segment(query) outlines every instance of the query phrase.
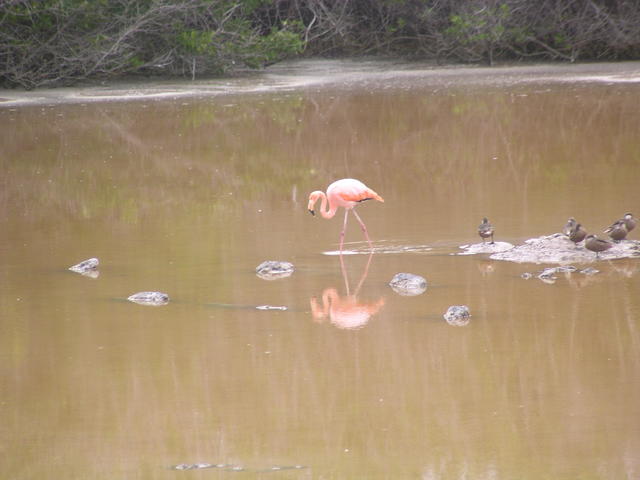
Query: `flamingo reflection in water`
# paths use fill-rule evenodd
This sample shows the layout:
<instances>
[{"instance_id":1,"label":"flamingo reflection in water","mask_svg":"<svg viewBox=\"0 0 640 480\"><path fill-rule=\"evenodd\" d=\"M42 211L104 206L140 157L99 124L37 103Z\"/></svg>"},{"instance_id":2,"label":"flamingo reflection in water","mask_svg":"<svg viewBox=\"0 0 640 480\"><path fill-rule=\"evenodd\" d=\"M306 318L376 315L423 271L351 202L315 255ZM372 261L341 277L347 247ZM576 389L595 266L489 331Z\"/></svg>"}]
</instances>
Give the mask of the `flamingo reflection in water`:
<instances>
[{"instance_id":1,"label":"flamingo reflection in water","mask_svg":"<svg viewBox=\"0 0 640 480\"><path fill-rule=\"evenodd\" d=\"M364 327L368 322L370 318L374 315L381 309L385 302L382 297L373 302L360 302L357 298L363 283L367 276L372 257L373 252L371 252L360 280L353 294L350 293L349 282L344 263L343 255L340 255L340 261L342 273L345 284L346 292L346 296L340 296L336 288L331 287L324 289L320 302L315 296L310 299L310 306L314 320L318 322L322 322L328 319L335 326L342 329L356 329Z\"/></svg>"}]
</instances>

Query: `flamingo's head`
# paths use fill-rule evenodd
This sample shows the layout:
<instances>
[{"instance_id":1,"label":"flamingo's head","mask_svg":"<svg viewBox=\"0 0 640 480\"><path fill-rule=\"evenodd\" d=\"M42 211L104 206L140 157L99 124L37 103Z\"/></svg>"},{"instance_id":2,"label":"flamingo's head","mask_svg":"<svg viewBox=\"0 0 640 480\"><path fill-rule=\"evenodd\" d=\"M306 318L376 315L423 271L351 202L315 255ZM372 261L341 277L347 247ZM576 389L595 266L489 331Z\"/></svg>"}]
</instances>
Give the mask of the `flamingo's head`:
<instances>
[{"instance_id":1,"label":"flamingo's head","mask_svg":"<svg viewBox=\"0 0 640 480\"><path fill-rule=\"evenodd\" d=\"M314 191L309 195L308 210L311 214L311 215L315 216L315 205L318 200L321 196L322 192L318 191Z\"/></svg>"}]
</instances>

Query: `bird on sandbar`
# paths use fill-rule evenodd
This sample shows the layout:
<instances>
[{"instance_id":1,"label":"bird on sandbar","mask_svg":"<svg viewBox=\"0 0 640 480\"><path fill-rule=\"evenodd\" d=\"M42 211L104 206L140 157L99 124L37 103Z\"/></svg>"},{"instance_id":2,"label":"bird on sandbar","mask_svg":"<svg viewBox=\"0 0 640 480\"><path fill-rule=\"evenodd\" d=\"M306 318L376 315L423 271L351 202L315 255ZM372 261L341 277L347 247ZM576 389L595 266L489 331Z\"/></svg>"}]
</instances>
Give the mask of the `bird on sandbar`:
<instances>
[{"instance_id":1,"label":"bird on sandbar","mask_svg":"<svg viewBox=\"0 0 640 480\"><path fill-rule=\"evenodd\" d=\"M562 231L563 235L569 236L572 230L573 230L577 223L575 218L574 217L570 217L567 222Z\"/></svg>"},{"instance_id":2,"label":"bird on sandbar","mask_svg":"<svg viewBox=\"0 0 640 480\"><path fill-rule=\"evenodd\" d=\"M494 229L492 225L491 225L486 217L484 217L481 224L478 227L478 232L479 236L483 239L484 244L486 238L491 238L490 244L494 244L493 236L494 234Z\"/></svg>"},{"instance_id":3,"label":"bird on sandbar","mask_svg":"<svg viewBox=\"0 0 640 480\"><path fill-rule=\"evenodd\" d=\"M591 234L586 237L585 242L585 246L587 249L596 253L596 257L598 259L599 253L607 250L613 247L613 244L605 240L599 238Z\"/></svg>"},{"instance_id":4,"label":"bird on sandbar","mask_svg":"<svg viewBox=\"0 0 640 480\"><path fill-rule=\"evenodd\" d=\"M587 233L584 229L581 224L577 223L576 223L573 228L570 232L569 235L569 239L577 245L580 241L584 240L587 235Z\"/></svg>"},{"instance_id":5,"label":"bird on sandbar","mask_svg":"<svg viewBox=\"0 0 640 480\"><path fill-rule=\"evenodd\" d=\"M624 218L615 222L610 226L603 232L608 234L610 238L616 242L623 240L628 235L628 231Z\"/></svg>"},{"instance_id":6,"label":"bird on sandbar","mask_svg":"<svg viewBox=\"0 0 640 480\"><path fill-rule=\"evenodd\" d=\"M633 216L634 215L630 213L626 213L623 218L626 227L628 232L630 232L636 227L637 221Z\"/></svg>"},{"instance_id":7,"label":"bird on sandbar","mask_svg":"<svg viewBox=\"0 0 640 480\"><path fill-rule=\"evenodd\" d=\"M315 216L315 205L320 198L321 200L320 213L324 219L330 219L334 217L339 207L343 207L345 210L343 228L340 234L340 251L342 253L349 211L353 213L359 223L371 250L373 250L373 246L368 234L366 226L354 209L358 204L367 200L376 200L384 203L384 199L363 183L355 179L348 178L335 181L328 186L326 193L319 191L313 191L309 196L308 209L311 214Z\"/></svg>"}]
</instances>

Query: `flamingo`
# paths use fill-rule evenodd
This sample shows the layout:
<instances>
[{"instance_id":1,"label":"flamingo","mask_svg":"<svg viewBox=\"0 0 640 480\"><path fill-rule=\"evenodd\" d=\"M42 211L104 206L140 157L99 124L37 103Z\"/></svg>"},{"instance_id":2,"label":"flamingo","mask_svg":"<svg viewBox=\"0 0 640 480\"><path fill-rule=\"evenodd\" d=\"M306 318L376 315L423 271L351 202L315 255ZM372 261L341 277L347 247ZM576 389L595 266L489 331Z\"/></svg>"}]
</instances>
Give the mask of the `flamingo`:
<instances>
[{"instance_id":1,"label":"flamingo","mask_svg":"<svg viewBox=\"0 0 640 480\"><path fill-rule=\"evenodd\" d=\"M361 302L354 296L340 296L335 288L328 288L323 291L321 305L314 296L310 301L310 305L313 317L315 321L320 322L327 318L335 326L342 329L357 329L365 326L373 315L374 315L381 309L385 302L383 297L374 302L365 303Z\"/></svg>"},{"instance_id":2,"label":"flamingo","mask_svg":"<svg viewBox=\"0 0 640 480\"><path fill-rule=\"evenodd\" d=\"M326 194L321 191L313 191L309 196L308 211L315 216L315 205L320 198L321 200L320 214L326 219L330 219L334 217L339 207L343 207L345 211L343 228L340 234L340 252L342 252L349 211L352 211L360 225L371 250L373 249L372 243L368 235L367 229L363 221L353 208L361 202L374 199L384 203L384 199L363 183L355 179L348 178L335 181L328 186Z\"/></svg>"},{"instance_id":3,"label":"flamingo","mask_svg":"<svg viewBox=\"0 0 640 480\"><path fill-rule=\"evenodd\" d=\"M310 305L313 318L315 322L321 322L328 318L330 322L339 328L346 329L355 329L360 328L366 325L371 317L377 313L385 304L385 300L381 298L374 302L362 302L358 300L358 294L367 276L373 253L371 250L366 266L354 293L350 293L349 281L342 255L340 261L342 273L345 284L346 296L341 296L338 292L336 288L331 287L324 290L322 294L321 302L315 297L310 298Z\"/></svg>"}]
</instances>

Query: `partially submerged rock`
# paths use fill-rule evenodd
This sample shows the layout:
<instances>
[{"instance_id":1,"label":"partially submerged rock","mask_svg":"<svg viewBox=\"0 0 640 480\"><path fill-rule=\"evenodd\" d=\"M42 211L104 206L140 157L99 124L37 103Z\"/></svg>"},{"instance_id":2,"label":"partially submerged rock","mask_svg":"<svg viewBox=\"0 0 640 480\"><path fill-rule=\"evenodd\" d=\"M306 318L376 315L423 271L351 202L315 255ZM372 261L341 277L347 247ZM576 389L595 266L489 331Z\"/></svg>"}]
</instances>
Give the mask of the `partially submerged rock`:
<instances>
[{"instance_id":1,"label":"partially submerged rock","mask_svg":"<svg viewBox=\"0 0 640 480\"><path fill-rule=\"evenodd\" d=\"M213 464L205 463L197 463L195 464L180 464L172 466L172 469L177 470L185 470L198 469L217 468L217 466Z\"/></svg>"},{"instance_id":2,"label":"partially submerged rock","mask_svg":"<svg viewBox=\"0 0 640 480\"><path fill-rule=\"evenodd\" d=\"M186 470L217 469L235 472L248 472L261 473L273 471L290 470L298 470L308 468L303 465L274 465L257 469L250 470L240 465L221 463L214 464L212 463L197 463L193 464L187 463L173 465L169 468L173 470L177 470L181 471Z\"/></svg>"},{"instance_id":3,"label":"partially submerged rock","mask_svg":"<svg viewBox=\"0 0 640 480\"><path fill-rule=\"evenodd\" d=\"M590 276L595 274L600 273L600 271L596 269L591 267L588 267L580 271L580 273Z\"/></svg>"},{"instance_id":4,"label":"partially submerged rock","mask_svg":"<svg viewBox=\"0 0 640 480\"><path fill-rule=\"evenodd\" d=\"M254 307L259 310L279 310L284 311L288 310L288 307L284 306L263 305L258 306Z\"/></svg>"},{"instance_id":5,"label":"partially submerged rock","mask_svg":"<svg viewBox=\"0 0 640 480\"><path fill-rule=\"evenodd\" d=\"M536 263L565 264L569 263L590 262L597 259L606 260L625 258L640 257L640 242L635 240L626 240L613 244L612 248L597 255L580 245L576 245L560 232L550 235L527 240L522 244L503 252L495 253L489 257L494 260L504 260L519 263Z\"/></svg>"},{"instance_id":6,"label":"partially submerged rock","mask_svg":"<svg viewBox=\"0 0 640 480\"><path fill-rule=\"evenodd\" d=\"M464 326L468 324L470 320L470 312L468 307L464 305L456 305L454 306L450 306L443 316L447 323L454 326Z\"/></svg>"},{"instance_id":7,"label":"partially submerged rock","mask_svg":"<svg viewBox=\"0 0 640 480\"><path fill-rule=\"evenodd\" d=\"M547 268L545 269L537 275L537 278L546 283L555 283L555 282L557 278L555 275L556 271L557 272L556 268L551 267L553 268Z\"/></svg>"},{"instance_id":8,"label":"partially submerged rock","mask_svg":"<svg viewBox=\"0 0 640 480\"><path fill-rule=\"evenodd\" d=\"M282 261L265 261L256 267L256 275L265 280L272 280L289 277L294 271L294 265L288 262Z\"/></svg>"},{"instance_id":9,"label":"partially submerged rock","mask_svg":"<svg viewBox=\"0 0 640 480\"><path fill-rule=\"evenodd\" d=\"M580 270L571 264L566 266L548 267L537 273L523 272L520 278L527 279L533 278L534 276L543 282L548 284L552 284L556 282L557 278L556 273L562 273L569 274L578 272L577 273L590 276L600 272L599 271L590 267Z\"/></svg>"},{"instance_id":10,"label":"partially submerged rock","mask_svg":"<svg viewBox=\"0 0 640 480\"><path fill-rule=\"evenodd\" d=\"M462 245L458 247L464 251L457 255L470 255L486 253L495 253L507 251L515 247L513 244L506 242L496 242L492 243L487 242L483 243L479 243L467 245Z\"/></svg>"},{"instance_id":11,"label":"partially submerged rock","mask_svg":"<svg viewBox=\"0 0 640 480\"><path fill-rule=\"evenodd\" d=\"M241 471L245 469L241 466L230 464L220 463L216 464L208 463L197 463L193 464L183 463L184 464L173 465L171 468L174 470L192 470L211 469L215 468L218 469L222 469L232 471Z\"/></svg>"},{"instance_id":12,"label":"partially submerged rock","mask_svg":"<svg viewBox=\"0 0 640 480\"><path fill-rule=\"evenodd\" d=\"M96 278L99 274L98 270L99 262L98 258L90 258L68 268L69 270L83 275L93 277L91 278Z\"/></svg>"},{"instance_id":13,"label":"partially submerged rock","mask_svg":"<svg viewBox=\"0 0 640 480\"><path fill-rule=\"evenodd\" d=\"M158 306L165 305L169 303L169 297L166 293L151 291L145 292L139 292L128 297L127 300L138 304L152 306Z\"/></svg>"},{"instance_id":14,"label":"partially submerged rock","mask_svg":"<svg viewBox=\"0 0 640 480\"><path fill-rule=\"evenodd\" d=\"M425 292L427 288L427 280L421 276L409 273L397 273L388 284L397 294L404 296L414 296L419 295Z\"/></svg>"}]
</instances>

